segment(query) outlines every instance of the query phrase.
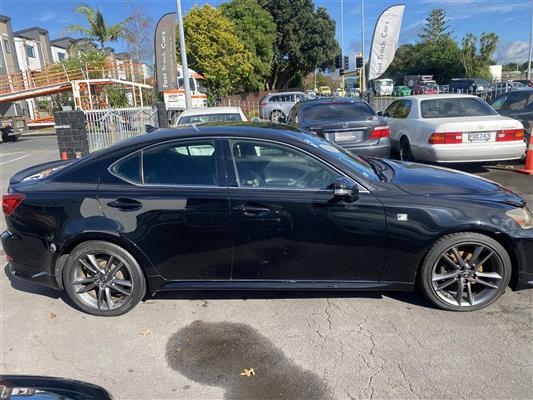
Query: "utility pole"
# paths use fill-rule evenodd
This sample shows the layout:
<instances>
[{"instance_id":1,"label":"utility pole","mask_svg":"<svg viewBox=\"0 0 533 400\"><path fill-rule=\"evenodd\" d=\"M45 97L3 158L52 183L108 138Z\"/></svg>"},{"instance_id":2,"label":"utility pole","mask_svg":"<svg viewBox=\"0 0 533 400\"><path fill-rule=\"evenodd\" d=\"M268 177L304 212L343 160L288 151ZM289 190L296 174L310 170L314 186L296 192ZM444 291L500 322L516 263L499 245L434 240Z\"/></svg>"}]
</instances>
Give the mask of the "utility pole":
<instances>
[{"instance_id":1,"label":"utility pole","mask_svg":"<svg viewBox=\"0 0 533 400\"><path fill-rule=\"evenodd\" d=\"M365 62L365 42L364 38L365 34L364 27L364 0L361 0L361 52L363 59L363 64L361 74L362 72L362 80L361 94L362 96L366 89L366 83Z\"/></svg>"},{"instance_id":2,"label":"utility pole","mask_svg":"<svg viewBox=\"0 0 533 400\"><path fill-rule=\"evenodd\" d=\"M527 79L530 80L531 78L531 68L532 60L533 32L533 0L532 0L531 19L530 35L529 44L529 53L528 62Z\"/></svg>"},{"instance_id":3,"label":"utility pole","mask_svg":"<svg viewBox=\"0 0 533 400\"><path fill-rule=\"evenodd\" d=\"M343 0L341 0L340 2L341 10L341 14L340 12L341 18L341 64L342 62L341 67L344 68L344 41L343 30L344 32L343 25ZM344 73L347 71L343 71L343 73L341 76L341 92L344 97L344 83L345 85L344 77Z\"/></svg>"},{"instance_id":4,"label":"utility pole","mask_svg":"<svg viewBox=\"0 0 533 400\"><path fill-rule=\"evenodd\" d=\"M192 109L192 102L190 89L189 76L185 43L185 39L184 34L182 13L181 4L181 0L177 0L177 14L178 20L179 36L181 56L181 62L182 66L183 78L185 93L185 99L186 109Z\"/></svg>"}]
</instances>

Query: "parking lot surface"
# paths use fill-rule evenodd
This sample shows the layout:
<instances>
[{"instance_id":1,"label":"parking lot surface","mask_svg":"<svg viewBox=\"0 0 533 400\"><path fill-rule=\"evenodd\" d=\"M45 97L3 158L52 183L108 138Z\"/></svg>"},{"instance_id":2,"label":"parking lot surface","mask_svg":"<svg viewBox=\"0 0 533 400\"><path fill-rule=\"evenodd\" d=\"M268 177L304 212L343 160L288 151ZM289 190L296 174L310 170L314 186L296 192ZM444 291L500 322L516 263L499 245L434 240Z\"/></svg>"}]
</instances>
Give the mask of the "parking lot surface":
<instances>
[{"instance_id":1,"label":"parking lot surface","mask_svg":"<svg viewBox=\"0 0 533 400\"><path fill-rule=\"evenodd\" d=\"M59 376L82 380L103 386L118 399L445 399L470 398L497 399L531 399L533 391L533 313L533 290L517 292L508 291L492 306L473 313L454 313L435 309L420 293L320 292L175 292L149 299L124 316L113 318L92 317L76 310L55 291L10 279L2 272L0 279L1 354L0 373ZM9 176L30 165L59 158L55 137L34 137L0 145L0 173L2 192L6 190ZM504 168L459 166L462 170L475 173L504 184L533 204L533 177L519 174ZM2 253L2 266L7 265ZM5 227L3 217L0 226Z\"/></svg>"}]
</instances>

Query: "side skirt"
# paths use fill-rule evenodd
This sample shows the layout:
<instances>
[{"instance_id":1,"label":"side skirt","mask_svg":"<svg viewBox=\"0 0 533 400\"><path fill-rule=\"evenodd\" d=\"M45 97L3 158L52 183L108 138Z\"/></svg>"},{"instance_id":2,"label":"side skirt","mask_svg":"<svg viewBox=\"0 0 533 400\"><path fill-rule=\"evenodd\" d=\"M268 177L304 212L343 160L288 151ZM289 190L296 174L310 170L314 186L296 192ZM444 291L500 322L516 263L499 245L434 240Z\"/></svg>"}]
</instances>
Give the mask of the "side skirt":
<instances>
[{"instance_id":1,"label":"side skirt","mask_svg":"<svg viewBox=\"0 0 533 400\"><path fill-rule=\"evenodd\" d=\"M150 287L155 288L154 292L174 290L356 290L367 291L371 290L384 291L414 291L414 283L402 282L370 281L316 281L274 280L223 280L201 281L186 280L182 281L166 281L162 280Z\"/></svg>"}]
</instances>

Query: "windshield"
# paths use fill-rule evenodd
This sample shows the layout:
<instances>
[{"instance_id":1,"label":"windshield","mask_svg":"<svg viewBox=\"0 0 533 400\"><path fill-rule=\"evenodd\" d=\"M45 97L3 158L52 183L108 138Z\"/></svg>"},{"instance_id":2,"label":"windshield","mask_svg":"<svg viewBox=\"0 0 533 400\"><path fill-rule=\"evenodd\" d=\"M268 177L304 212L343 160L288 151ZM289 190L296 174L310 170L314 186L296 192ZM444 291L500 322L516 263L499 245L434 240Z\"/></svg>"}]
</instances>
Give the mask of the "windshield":
<instances>
[{"instance_id":1,"label":"windshield","mask_svg":"<svg viewBox=\"0 0 533 400\"><path fill-rule=\"evenodd\" d=\"M391 80L385 80L383 81L378 81L376 82L376 86L393 86L393 81Z\"/></svg>"},{"instance_id":2,"label":"windshield","mask_svg":"<svg viewBox=\"0 0 533 400\"><path fill-rule=\"evenodd\" d=\"M304 108L302 113L304 120L309 122L324 121L333 121L368 120L372 118L377 114L365 103L361 102L353 102L335 102L310 104Z\"/></svg>"},{"instance_id":3,"label":"windshield","mask_svg":"<svg viewBox=\"0 0 533 400\"><path fill-rule=\"evenodd\" d=\"M379 179L370 163L358 155L353 154L336 144L314 134L306 133L304 140L304 142L327 153L330 156L340 161L355 171L360 175L369 180L375 180Z\"/></svg>"},{"instance_id":4,"label":"windshield","mask_svg":"<svg viewBox=\"0 0 533 400\"><path fill-rule=\"evenodd\" d=\"M439 99L423 100L421 103L421 114L423 118L443 118L466 117L497 115L497 112L484 102L474 97L466 97L464 98L449 98Z\"/></svg>"},{"instance_id":5,"label":"windshield","mask_svg":"<svg viewBox=\"0 0 533 400\"><path fill-rule=\"evenodd\" d=\"M189 83L191 92L192 91L196 91L196 87L194 78L189 78ZM179 78L178 81L178 85L180 89L184 89L184 80L183 78Z\"/></svg>"},{"instance_id":6,"label":"windshield","mask_svg":"<svg viewBox=\"0 0 533 400\"><path fill-rule=\"evenodd\" d=\"M237 122L242 121L241 115L238 113L221 113L219 114L213 114L197 115L185 116L179 119L178 125L181 125L197 123L223 122Z\"/></svg>"}]
</instances>

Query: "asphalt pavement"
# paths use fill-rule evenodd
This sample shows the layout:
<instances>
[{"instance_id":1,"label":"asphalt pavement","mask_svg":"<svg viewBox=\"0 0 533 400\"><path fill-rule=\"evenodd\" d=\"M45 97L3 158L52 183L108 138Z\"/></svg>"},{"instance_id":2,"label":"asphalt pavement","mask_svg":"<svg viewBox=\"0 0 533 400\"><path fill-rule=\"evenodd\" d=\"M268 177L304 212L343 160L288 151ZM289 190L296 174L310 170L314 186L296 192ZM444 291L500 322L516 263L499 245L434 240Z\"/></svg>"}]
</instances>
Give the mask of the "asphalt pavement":
<instances>
[{"instance_id":1,"label":"asphalt pavement","mask_svg":"<svg viewBox=\"0 0 533 400\"><path fill-rule=\"evenodd\" d=\"M282 292L184 292L168 293L146 301L124 316L113 318L100 318L87 315L75 309L55 291L10 279L0 272L0 373L58 376L82 380L103 386L118 399L459 399L531 399L533 395L533 329L532 320L533 290L517 292L508 291L491 307L472 313L453 313L436 309L418 293ZM34 137L0 145L0 175L2 191L5 192L9 176L30 165L59 158L55 137ZM473 172L502 183L522 195L533 205L533 178L510 171L505 168L460 166L462 170Z\"/></svg>"}]
</instances>

